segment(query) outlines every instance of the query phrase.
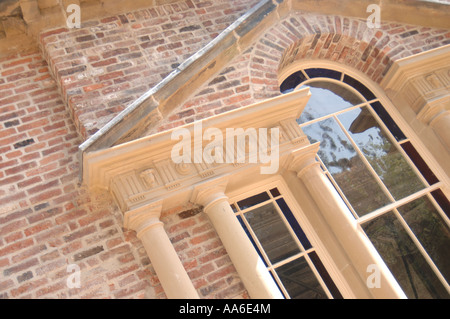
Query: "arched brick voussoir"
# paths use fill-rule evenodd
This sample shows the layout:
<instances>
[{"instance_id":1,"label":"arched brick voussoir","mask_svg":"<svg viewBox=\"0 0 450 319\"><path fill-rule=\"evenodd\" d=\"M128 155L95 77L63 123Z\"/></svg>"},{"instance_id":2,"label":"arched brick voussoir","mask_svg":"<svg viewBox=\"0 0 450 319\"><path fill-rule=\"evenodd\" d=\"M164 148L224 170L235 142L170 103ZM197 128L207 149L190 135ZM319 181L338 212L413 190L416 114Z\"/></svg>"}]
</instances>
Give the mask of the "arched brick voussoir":
<instances>
[{"instance_id":1,"label":"arched brick voussoir","mask_svg":"<svg viewBox=\"0 0 450 319\"><path fill-rule=\"evenodd\" d=\"M365 74L375 82L379 83L388 71L393 62L392 58L389 54L390 49L387 45L390 39L390 35L381 35L379 39L375 37L369 42L364 41L350 36L333 33L326 33L306 36L288 47L285 51L281 59L277 70L276 71L279 76L294 64L306 60L324 60L336 62L360 71Z\"/></svg>"}]
</instances>

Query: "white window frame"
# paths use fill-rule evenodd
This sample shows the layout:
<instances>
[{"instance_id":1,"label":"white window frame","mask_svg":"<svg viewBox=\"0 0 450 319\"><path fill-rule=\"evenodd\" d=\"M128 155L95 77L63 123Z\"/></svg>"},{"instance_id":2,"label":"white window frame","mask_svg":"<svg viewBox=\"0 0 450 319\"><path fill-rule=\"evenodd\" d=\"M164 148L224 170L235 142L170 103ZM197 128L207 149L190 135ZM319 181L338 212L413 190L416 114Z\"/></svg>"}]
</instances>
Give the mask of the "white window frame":
<instances>
[{"instance_id":1,"label":"white window frame","mask_svg":"<svg viewBox=\"0 0 450 319\"><path fill-rule=\"evenodd\" d=\"M301 128L327 118L334 118L355 149L365 166L373 175L385 194L390 199L391 203L361 217L358 216L334 179L318 156L322 168L357 221L359 231L367 236L362 228L362 224L392 211L409 235L420 252L445 288L450 294L450 286L441 273L436 265L397 209L401 206L425 196L429 199L445 223L450 227L450 220L430 193L440 188L446 197L450 198L449 194L450 184L447 175L443 172L441 167L426 148L417 135L407 123L403 117L385 94L383 89L362 73L332 61L325 61L311 60L293 64L284 70L279 78L283 79L296 72L301 71L306 79L294 89L315 81L326 81L338 84L345 87L365 100L358 90L343 82L344 73L359 81L375 94L374 99L310 121L299 125ZM338 114L362 107L367 104L369 110L390 140L406 160L419 178L426 185L423 189L399 200L395 200L379 177L363 155L337 117ZM437 183L430 185L400 145L406 142L410 142L438 179ZM376 101L380 102L406 137L401 143L397 141L383 121L369 105ZM303 69L324 68L341 72L340 80L323 77L310 78Z\"/></svg>"},{"instance_id":2,"label":"white window frame","mask_svg":"<svg viewBox=\"0 0 450 319\"><path fill-rule=\"evenodd\" d=\"M351 288L343 277L335 263L304 213L283 177L278 174L268 179L242 187L226 194L228 196L230 205L239 201L258 194L265 191L269 192L272 188L277 188L299 224L310 242L314 250L320 259L334 283L344 299L352 299L356 298ZM325 283L321 280L321 276L316 272L315 267L311 267L318 279L322 287L326 287ZM328 297L333 298L328 291L328 289L324 289ZM250 210L264 204L259 204L251 207ZM299 241L295 233L293 232L294 240ZM307 257L308 265L313 265ZM283 220L289 225L281 212ZM285 264L291 260L289 258L284 261ZM265 250L261 247L257 247L262 251ZM248 231L252 231L250 226ZM310 250L306 250L308 253Z\"/></svg>"}]
</instances>

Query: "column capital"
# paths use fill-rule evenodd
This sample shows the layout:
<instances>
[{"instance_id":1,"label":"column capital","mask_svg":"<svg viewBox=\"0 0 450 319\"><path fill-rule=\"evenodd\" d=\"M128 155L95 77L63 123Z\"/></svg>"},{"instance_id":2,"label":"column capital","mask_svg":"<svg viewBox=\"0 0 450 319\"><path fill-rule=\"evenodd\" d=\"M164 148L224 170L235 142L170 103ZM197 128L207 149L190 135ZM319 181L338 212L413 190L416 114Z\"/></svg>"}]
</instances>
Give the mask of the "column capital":
<instances>
[{"instance_id":1,"label":"column capital","mask_svg":"<svg viewBox=\"0 0 450 319\"><path fill-rule=\"evenodd\" d=\"M435 122L439 117L444 116L448 116L450 112L450 95L429 101L422 107L421 111L417 114L417 118L425 124L432 126L433 122Z\"/></svg>"},{"instance_id":2,"label":"column capital","mask_svg":"<svg viewBox=\"0 0 450 319\"><path fill-rule=\"evenodd\" d=\"M159 218L161 214L162 208L162 200L150 203L129 211L125 212L124 217L124 228L135 230L137 233L137 235L139 238L143 231L149 227L162 223Z\"/></svg>"},{"instance_id":3,"label":"column capital","mask_svg":"<svg viewBox=\"0 0 450 319\"><path fill-rule=\"evenodd\" d=\"M196 186L194 188L190 201L193 203L199 204L203 206L205 210L210 205L218 200L226 198L225 192L228 182L228 176L223 176L218 178L212 179Z\"/></svg>"},{"instance_id":4,"label":"column capital","mask_svg":"<svg viewBox=\"0 0 450 319\"><path fill-rule=\"evenodd\" d=\"M320 164L316 159L316 155L320 148L320 144L319 142L311 144L305 147L292 151L288 159L288 164L287 169L296 172L299 178L307 168L311 166L318 165Z\"/></svg>"}]
</instances>

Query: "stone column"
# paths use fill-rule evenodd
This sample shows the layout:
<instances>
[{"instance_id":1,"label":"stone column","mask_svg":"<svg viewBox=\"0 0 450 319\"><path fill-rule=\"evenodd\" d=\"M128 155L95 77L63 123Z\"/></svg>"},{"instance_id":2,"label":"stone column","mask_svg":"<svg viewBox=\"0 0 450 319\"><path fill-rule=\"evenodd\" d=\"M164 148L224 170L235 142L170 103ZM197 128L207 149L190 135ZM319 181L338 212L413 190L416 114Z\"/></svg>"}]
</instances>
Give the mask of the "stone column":
<instances>
[{"instance_id":1,"label":"stone column","mask_svg":"<svg viewBox=\"0 0 450 319\"><path fill-rule=\"evenodd\" d=\"M244 230L240 224L232 209L224 192L227 184L227 180L223 178L219 178L195 187L191 201L204 206L204 211L213 225L251 298L258 299L281 299L283 296L277 286Z\"/></svg>"},{"instance_id":2,"label":"stone column","mask_svg":"<svg viewBox=\"0 0 450 319\"><path fill-rule=\"evenodd\" d=\"M288 169L295 172L300 180L304 183L310 195L320 210L323 216L333 231L336 237L344 248L362 281L367 287L373 297L385 299L394 298L405 298L405 295L394 278L369 240L358 228L356 220L352 215L339 195L321 168L319 163L316 159L316 155L319 148L319 142L292 152L290 156ZM367 269L373 269L374 265L379 272L379 287L368 287L367 280L371 273Z\"/></svg>"},{"instance_id":3,"label":"stone column","mask_svg":"<svg viewBox=\"0 0 450 319\"><path fill-rule=\"evenodd\" d=\"M142 242L150 259L152 265L165 292L168 299L199 299L198 294L186 272L167 234L164 229L163 224L160 220L160 216L162 207L162 202L157 202L126 212L124 216L124 227L137 231L137 236Z\"/></svg>"}]
</instances>

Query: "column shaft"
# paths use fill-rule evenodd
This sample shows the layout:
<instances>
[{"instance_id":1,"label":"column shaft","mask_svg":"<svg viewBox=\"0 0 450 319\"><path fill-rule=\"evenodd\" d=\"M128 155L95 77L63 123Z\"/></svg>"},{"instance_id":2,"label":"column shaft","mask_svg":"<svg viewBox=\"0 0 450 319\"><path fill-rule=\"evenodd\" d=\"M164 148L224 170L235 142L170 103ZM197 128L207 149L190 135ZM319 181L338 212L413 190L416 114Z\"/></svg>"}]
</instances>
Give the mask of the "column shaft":
<instances>
[{"instance_id":1,"label":"column shaft","mask_svg":"<svg viewBox=\"0 0 450 319\"><path fill-rule=\"evenodd\" d=\"M308 190L309 193L345 250L365 285L370 274L367 269L369 265L376 265L380 276L380 286L375 288L367 287L374 298L404 298L405 296L403 292L375 249L368 238L358 229L358 224L347 208L337 192L320 167L319 163L315 159L315 154L318 149L318 145L311 145L309 154L301 154L295 159L291 169L295 171Z\"/></svg>"},{"instance_id":2,"label":"column shaft","mask_svg":"<svg viewBox=\"0 0 450 319\"><path fill-rule=\"evenodd\" d=\"M162 222L155 224L139 234L139 237L143 244L150 259L151 263L157 274L166 295L170 299L198 299L199 297L178 256L163 227Z\"/></svg>"},{"instance_id":3,"label":"column shaft","mask_svg":"<svg viewBox=\"0 0 450 319\"><path fill-rule=\"evenodd\" d=\"M166 295L170 299L199 299L198 294L184 268L167 234L164 229L164 225L159 219L162 207L162 203L154 203L147 206L131 211L126 212L124 218L124 226L137 231L137 236L142 242Z\"/></svg>"},{"instance_id":4,"label":"column shaft","mask_svg":"<svg viewBox=\"0 0 450 319\"><path fill-rule=\"evenodd\" d=\"M233 212L226 198L224 198L208 206L205 210L216 230L234 265L250 296L255 299L278 299L283 297L263 262Z\"/></svg>"}]
</instances>

